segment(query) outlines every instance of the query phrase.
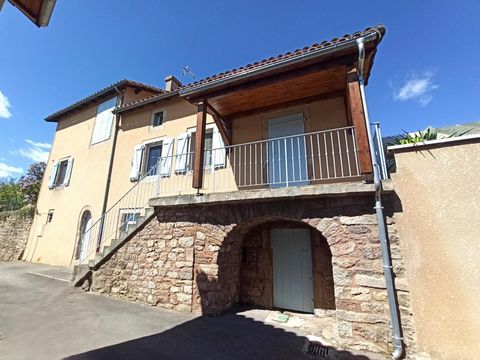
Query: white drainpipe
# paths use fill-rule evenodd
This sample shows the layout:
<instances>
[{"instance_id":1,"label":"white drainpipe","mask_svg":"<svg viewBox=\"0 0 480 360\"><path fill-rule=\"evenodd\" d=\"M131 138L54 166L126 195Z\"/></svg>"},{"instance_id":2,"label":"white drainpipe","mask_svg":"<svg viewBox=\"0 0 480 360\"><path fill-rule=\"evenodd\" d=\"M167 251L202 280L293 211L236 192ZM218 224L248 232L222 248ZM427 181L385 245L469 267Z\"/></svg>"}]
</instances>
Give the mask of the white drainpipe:
<instances>
[{"instance_id":1,"label":"white drainpipe","mask_svg":"<svg viewBox=\"0 0 480 360\"><path fill-rule=\"evenodd\" d=\"M395 291L392 262L391 262L389 245L386 228L381 197L382 189L382 184L380 178L380 166L375 155L374 143L370 128L370 123L368 109L365 92L365 88L363 75L365 54L364 41L364 37L357 39L359 54L359 59L358 74L361 96L364 112L371 157L372 161L373 169L375 192L375 207L377 219L381 249L388 301L392 326L392 341L395 349L391 355L394 360L401 359L404 353L404 348L399 316L399 311Z\"/></svg>"}]
</instances>

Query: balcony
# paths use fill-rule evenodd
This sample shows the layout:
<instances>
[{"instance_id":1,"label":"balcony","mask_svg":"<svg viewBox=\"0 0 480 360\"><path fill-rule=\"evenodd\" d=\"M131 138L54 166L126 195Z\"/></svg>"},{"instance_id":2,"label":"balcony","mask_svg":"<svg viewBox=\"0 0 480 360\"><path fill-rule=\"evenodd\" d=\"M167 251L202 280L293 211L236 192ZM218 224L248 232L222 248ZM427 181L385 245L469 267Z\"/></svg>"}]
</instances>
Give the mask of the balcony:
<instances>
[{"instance_id":1,"label":"balcony","mask_svg":"<svg viewBox=\"0 0 480 360\"><path fill-rule=\"evenodd\" d=\"M148 192L157 197L187 194L228 192L252 189L270 189L346 181L362 180L354 126L334 129L233 145L205 150L204 155L203 182L201 190L192 188L193 165L194 152L162 158L157 165L162 170L154 173L162 174L146 178L140 186L149 187Z\"/></svg>"}]
</instances>

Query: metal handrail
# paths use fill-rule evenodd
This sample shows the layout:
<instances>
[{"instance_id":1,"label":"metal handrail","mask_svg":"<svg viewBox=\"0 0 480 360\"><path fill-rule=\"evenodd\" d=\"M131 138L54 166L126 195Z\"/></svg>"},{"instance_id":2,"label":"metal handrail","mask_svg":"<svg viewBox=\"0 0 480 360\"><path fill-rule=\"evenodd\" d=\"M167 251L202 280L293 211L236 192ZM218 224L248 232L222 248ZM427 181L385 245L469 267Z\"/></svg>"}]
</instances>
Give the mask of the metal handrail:
<instances>
[{"instance_id":1,"label":"metal handrail","mask_svg":"<svg viewBox=\"0 0 480 360\"><path fill-rule=\"evenodd\" d=\"M272 138L255 141L238 144L226 145L222 148L215 148L211 149L214 150L233 147L238 146L247 145L251 145L257 143L266 142L285 139L299 137L313 135L325 133L329 133L333 131L352 129L354 130L356 128L353 126L346 126L348 127L344 127L331 129L316 131L312 132L286 136L282 137Z\"/></svg>"},{"instance_id":2,"label":"metal handrail","mask_svg":"<svg viewBox=\"0 0 480 360\"><path fill-rule=\"evenodd\" d=\"M143 174L135 184L118 200L93 224L89 228L85 230L85 234L94 235L94 239L90 238L88 245L90 249L93 241L95 245L89 252L79 259L81 264L82 263L90 258L93 253L97 253L105 241L114 233L124 225L130 221L131 221L132 217L128 217L125 221L116 226L114 232L106 233L107 230L105 226L107 217L116 209L118 205L137 189L142 184L144 179L148 177L153 173L157 171L161 159L160 158L156 165L150 169L147 173ZM138 204L131 204L130 209L137 209L139 208ZM98 227L100 231L95 232Z\"/></svg>"}]
</instances>

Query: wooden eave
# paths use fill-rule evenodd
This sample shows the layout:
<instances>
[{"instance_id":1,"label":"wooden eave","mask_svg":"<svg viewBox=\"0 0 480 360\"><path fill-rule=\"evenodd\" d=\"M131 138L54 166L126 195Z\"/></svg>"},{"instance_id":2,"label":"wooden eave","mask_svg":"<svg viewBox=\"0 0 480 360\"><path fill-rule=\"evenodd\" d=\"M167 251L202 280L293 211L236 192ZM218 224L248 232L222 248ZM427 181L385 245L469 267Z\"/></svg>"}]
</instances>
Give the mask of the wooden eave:
<instances>
[{"instance_id":1,"label":"wooden eave","mask_svg":"<svg viewBox=\"0 0 480 360\"><path fill-rule=\"evenodd\" d=\"M272 69L271 71L249 77L236 82L231 82L225 85L220 84L207 90L184 97L192 103L208 102L225 119L230 120L257 112L267 111L279 107L283 107L303 102L313 101L317 99L345 95L345 89L347 68L355 65L359 54L351 51L348 53L336 54L317 62L311 61L298 63L280 70ZM365 78L368 79L373 59L375 47L370 44L366 49Z\"/></svg>"}]
</instances>

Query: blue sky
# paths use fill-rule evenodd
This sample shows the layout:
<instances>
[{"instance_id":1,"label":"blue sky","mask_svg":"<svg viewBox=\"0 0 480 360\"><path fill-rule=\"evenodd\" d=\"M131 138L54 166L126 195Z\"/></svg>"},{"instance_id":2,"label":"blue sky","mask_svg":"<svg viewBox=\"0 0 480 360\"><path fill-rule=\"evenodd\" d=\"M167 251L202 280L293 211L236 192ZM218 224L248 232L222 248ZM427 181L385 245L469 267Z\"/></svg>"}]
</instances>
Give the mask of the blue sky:
<instances>
[{"instance_id":1,"label":"blue sky","mask_svg":"<svg viewBox=\"0 0 480 360\"><path fill-rule=\"evenodd\" d=\"M163 87L164 77L172 73L180 78L182 65L189 65L199 78L320 41L382 23L387 27L387 33L379 48L367 92L372 120L380 121L385 135L422 129L429 125L440 126L480 120L479 108L480 92L480 21L480 2L476 1L322 1L299 0L293 1L169 1L147 0L130 1L58 0L49 27L39 29L7 2L0 15L0 176L19 177L31 162L45 158L54 135L55 125L42 121L47 115L119 79L127 78Z\"/></svg>"}]
</instances>

